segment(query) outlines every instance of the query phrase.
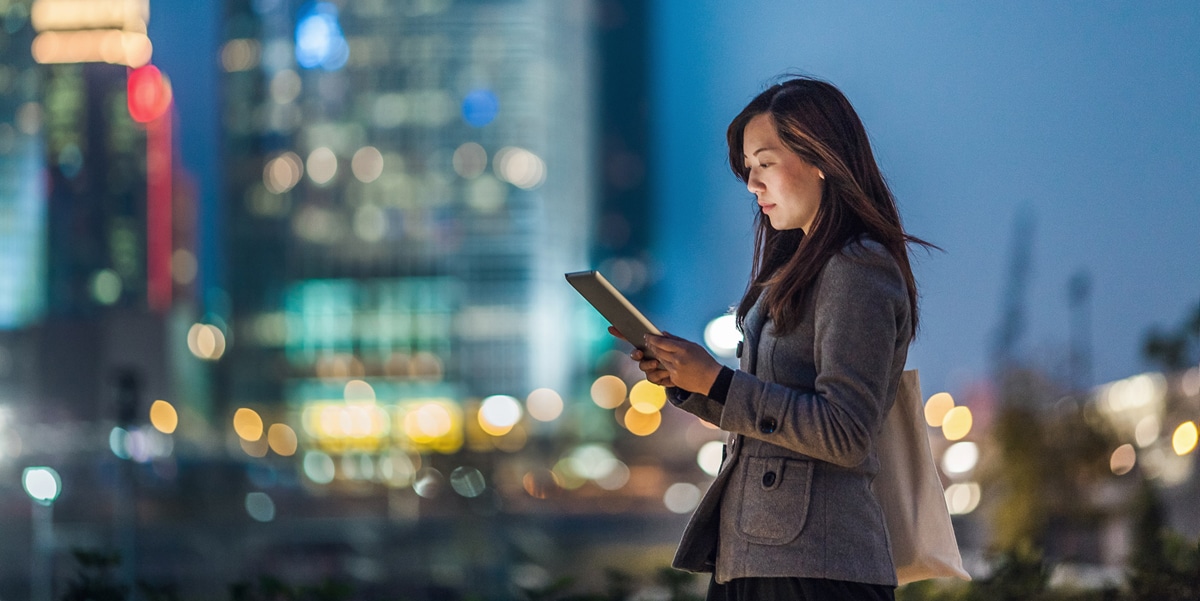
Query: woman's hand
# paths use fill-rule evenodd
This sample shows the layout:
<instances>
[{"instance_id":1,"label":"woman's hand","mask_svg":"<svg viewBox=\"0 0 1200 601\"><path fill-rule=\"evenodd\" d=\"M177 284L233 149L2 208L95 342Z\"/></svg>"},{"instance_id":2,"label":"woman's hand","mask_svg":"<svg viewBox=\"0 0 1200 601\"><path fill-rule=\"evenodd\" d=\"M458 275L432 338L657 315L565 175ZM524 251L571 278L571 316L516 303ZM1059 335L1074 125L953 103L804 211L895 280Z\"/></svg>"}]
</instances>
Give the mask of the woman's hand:
<instances>
[{"instance_id":1,"label":"woman's hand","mask_svg":"<svg viewBox=\"0 0 1200 601\"><path fill-rule=\"evenodd\" d=\"M722 365L718 362L700 345L665 332L662 336L646 335L646 347L656 358L658 370L666 373L666 380L672 385L693 393L705 394L709 392L721 371Z\"/></svg>"},{"instance_id":2,"label":"woman's hand","mask_svg":"<svg viewBox=\"0 0 1200 601\"><path fill-rule=\"evenodd\" d=\"M654 359L647 358L641 349L635 348L630 356L633 360L638 362L638 366L646 375L646 379L651 382L666 387L672 387L677 386L672 381L668 372ZM628 341L614 326L609 326L608 330L610 334L619 339L628 342Z\"/></svg>"},{"instance_id":3,"label":"woman's hand","mask_svg":"<svg viewBox=\"0 0 1200 601\"><path fill-rule=\"evenodd\" d=\"M707 394L723 367L699 345L664 332L664 336L646 335L645 347L657 358L647 358L642 350L636 348L631 354L631 358L638 362L640 368L646 375L648 381L666 387L678 387L693 393ZM626 340L615 328L610 326L608 330L614 337Z\"/></svg>"}]
</instances>

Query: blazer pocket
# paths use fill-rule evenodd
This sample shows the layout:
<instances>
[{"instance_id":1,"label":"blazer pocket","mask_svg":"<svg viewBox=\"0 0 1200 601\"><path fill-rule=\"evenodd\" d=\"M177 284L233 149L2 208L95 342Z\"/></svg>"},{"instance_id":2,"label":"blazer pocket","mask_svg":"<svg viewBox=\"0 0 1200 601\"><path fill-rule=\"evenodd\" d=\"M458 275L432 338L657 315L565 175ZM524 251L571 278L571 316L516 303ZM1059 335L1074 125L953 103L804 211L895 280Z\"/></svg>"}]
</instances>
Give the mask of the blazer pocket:
<instances>
[{"instance_id":1,"label":"blazer pocket","mask_svg":"<svg viewBox=\"0 0 1200 601\"><path fill-rule=\"evenodd\" d=\"M811 461L778 457L747 457L742 488L742 500L737 521L739 534L752 543L772 545L786 544L796 539L802 531L807 519L814 465Z\"/></svg>"}]
</instances>

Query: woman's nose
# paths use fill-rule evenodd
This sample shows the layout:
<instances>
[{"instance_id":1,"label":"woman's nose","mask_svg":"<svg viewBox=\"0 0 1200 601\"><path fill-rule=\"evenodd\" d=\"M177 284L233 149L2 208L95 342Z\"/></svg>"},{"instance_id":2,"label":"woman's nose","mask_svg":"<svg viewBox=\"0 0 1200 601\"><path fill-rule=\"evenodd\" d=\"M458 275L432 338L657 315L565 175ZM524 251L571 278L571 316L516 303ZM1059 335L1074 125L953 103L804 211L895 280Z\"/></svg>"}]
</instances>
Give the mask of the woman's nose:
<instances>
[{"instance_id":1,"label":"woman's nose","mask_svg":"<svg viewBox=\"0 0 1200 601\"><path fill-rule=\"evenodd\" d=\"M747 188L751 193L758 194L764 190L762 183L756 176L752 175L747 179Z\"/></svg>"}]
</instances>

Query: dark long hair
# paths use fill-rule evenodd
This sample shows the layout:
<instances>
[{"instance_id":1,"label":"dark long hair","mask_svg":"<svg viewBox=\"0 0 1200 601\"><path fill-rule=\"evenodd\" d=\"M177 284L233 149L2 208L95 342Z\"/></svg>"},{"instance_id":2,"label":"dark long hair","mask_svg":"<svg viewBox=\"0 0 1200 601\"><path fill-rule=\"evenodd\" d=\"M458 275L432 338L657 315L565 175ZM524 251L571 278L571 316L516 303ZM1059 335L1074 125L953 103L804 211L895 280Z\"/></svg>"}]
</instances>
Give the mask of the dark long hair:
<instances>
[{"instance_id":1,"label":"dark long hair","mask_svg":"<svg viewBox=\"0 0 1200 601\"><path fill-rule=\"evenodd\" d=\"M779 138L787 148L825 174L823 196L808 236L801 230L775 230L761 212L756 218L755 251L750 283L737 309L738 324L743 324L748 312L765 292L764 305L779 332L788 332L798 324L805 299L825 264L848 243L863 235L883 245L901 267L909 296L914 338L918 325L917 290L908 255L908 243L937 248L904 232L895 200L876 163L864 127L847 98L833 84L807 77L796 77L772 86L757 96L732 120L727 131L730 167L741 181L748 181L749 171L745 166L743 140L745 127L753 117L766 113L772 115Z\"/></svg>"}]
</instances>

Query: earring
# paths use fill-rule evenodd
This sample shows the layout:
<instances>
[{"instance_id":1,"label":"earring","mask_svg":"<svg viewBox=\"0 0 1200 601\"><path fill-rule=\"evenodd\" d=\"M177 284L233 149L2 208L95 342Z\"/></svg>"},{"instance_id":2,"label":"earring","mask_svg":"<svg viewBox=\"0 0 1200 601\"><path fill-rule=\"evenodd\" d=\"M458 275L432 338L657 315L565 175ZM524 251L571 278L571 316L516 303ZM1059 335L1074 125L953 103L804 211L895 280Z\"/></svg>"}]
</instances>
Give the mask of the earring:
<instances>
[{"instance_id":1,"label":"earring","mask_svg":"<svg viewBox=\"0 0 1200 601\"><path fill-rule=\"evenodd\" d=\"M818 175L821 180L827 179L825 177L825 175L822 171L818 170Z\"/></svg>"}]
</instances>

